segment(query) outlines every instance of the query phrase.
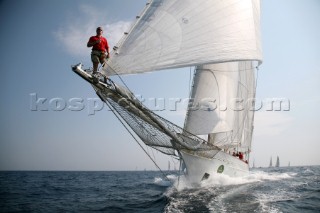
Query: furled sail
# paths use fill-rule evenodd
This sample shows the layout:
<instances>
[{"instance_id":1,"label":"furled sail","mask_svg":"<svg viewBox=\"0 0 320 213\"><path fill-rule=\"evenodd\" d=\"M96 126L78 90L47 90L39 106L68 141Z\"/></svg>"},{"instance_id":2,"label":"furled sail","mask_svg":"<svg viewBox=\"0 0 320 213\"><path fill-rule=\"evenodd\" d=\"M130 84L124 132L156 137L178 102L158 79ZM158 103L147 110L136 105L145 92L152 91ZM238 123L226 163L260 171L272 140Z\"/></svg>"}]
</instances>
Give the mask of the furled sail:
<instances>
[{"instance_id":1,"label":"furled sail","mask_svg":"<svg viewBox=\"0 0 320 213\"><path fill-rule=\"evenodd\" d=\"M137 16L137 20L134 24L132 28L115 47L107 66L104 67L104 71L107 75L122 74L130 74L146 72L157 70L190 66L213 63L218 63L236 61L244 61L255 60L261 62L262 58L262 54L260 40L260 0L254 0L156 0L151 0L147 5L141 15Z\"/></svg>"}]
</instances>

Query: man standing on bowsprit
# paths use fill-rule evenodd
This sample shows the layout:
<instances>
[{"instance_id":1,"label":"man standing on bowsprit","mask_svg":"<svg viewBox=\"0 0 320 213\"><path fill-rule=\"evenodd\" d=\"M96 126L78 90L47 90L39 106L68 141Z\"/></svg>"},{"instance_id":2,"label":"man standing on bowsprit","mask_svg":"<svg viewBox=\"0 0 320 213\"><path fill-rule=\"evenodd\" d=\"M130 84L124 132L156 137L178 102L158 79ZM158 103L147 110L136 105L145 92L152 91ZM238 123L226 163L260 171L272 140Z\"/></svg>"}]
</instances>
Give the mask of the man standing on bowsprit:
<instances>
[{"instance_id":1,"label":"man standing on bowsprit","mask_svg":"<svg viewBox=\"0 0 320 213\"><path fill-rule=\"evenodd\" d=\"M106 58L110 58L110 54L109 49L108 42L106 38L102 36L103 32L103 31L102 27L98 27L96 30L96 36L91 36L87 44L87 47L92 47L91 58L93 65L93 74L96 74L97 72L98 67L99 63L103 64L106 62ZM106 54L107 52L107 56Z\"/></svg>"}]
</instances>

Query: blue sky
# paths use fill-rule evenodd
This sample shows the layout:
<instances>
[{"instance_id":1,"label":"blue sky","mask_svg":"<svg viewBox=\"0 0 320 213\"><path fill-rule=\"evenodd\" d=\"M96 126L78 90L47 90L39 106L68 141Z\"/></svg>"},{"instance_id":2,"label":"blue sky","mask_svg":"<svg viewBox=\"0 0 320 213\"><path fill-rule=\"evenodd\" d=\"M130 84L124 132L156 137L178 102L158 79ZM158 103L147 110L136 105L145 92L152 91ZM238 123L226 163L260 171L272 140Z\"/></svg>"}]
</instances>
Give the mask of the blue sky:
<instances>
[{"instance_id":1,"label":"blue sky","mask_svg":"<svg viewBox=\"0 0 320 213\"><path fill-rule=\"evenodd\" d=\"M105 26L105 34L112 46L144 6L146 0L113 0L97 1L74 0L60 1L38 0L21 1L15 0L0 1L1 50L0 57L2 71L1 86L1 94L0 157L0 170L115 170L156 169L151 162L110 111L105 107L93 115L89 115L94 103L102 106L91 87L71 71L70 66L82 61L87 66L91 66L90 57L90 49L85 46L89 36L94 35L96 26ZM264 62L260 68L258 80L257 95L258 100L265 101L271 98L284 98L290 100L290 111L267 111L263 109L256 113L252 157L258 166L267 166L270 158L279 155L282 164L287 165L289 161L294 165L320 165L319 151L320 147L318 131L320 124L320 113L318 109L320 102L320 29L318 25L320 18L320 2L316 0L262 0L262 40L264 56ZM170 98L188 98L190 68L124 77L125 82L136 94L140 94L147 99L153 97L166 99L166 109L159 114L182 126L184 119L184 110L170 111ZM169 158L153 151L154 155L162 168L167 168ZM73 98L83 99L84 110L72 111ZM37 98L47 98L43 105L34 105L35 93ZM66 106L64 110L58 111L54 104L62 100Z\"/></svg>"}]
</instances>

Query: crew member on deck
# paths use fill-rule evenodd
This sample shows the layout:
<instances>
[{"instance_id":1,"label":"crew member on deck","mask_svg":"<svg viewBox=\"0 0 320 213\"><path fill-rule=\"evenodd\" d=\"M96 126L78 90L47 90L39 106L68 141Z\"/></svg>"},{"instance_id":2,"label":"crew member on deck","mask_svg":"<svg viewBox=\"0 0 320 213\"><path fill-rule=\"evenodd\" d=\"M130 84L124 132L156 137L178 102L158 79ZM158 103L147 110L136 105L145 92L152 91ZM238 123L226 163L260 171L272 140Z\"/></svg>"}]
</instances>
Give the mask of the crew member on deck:
<instances>
[{"instance_id":1,"label":"crew member on deck","mask_svg":"<svg viewBox=\"0 0 320 213\"><path fill-rule=\"evenodd\" d=\"M106 38L102 36L103 32L103 31L102 27L98 27L96 30L96 36L91 36L87 44L87 47L92 47L91 58L93 65L93 73L94 75L97 71L99 63L103 64L106 62L106 58L110 58L110 54L109 49L108 42ZM106 54L107 52L107 56Z\"/></svg>"},{"instance_id":2,"label":"crew member on deck","mask_svg":"<svg viewBox=\"0 0 320 213\"><path fill-rule=\"evenodd\" d=\"M239 152L239 159L242 160L243 160L243 153L241 152Z\"/></svg>"}]
</instances>

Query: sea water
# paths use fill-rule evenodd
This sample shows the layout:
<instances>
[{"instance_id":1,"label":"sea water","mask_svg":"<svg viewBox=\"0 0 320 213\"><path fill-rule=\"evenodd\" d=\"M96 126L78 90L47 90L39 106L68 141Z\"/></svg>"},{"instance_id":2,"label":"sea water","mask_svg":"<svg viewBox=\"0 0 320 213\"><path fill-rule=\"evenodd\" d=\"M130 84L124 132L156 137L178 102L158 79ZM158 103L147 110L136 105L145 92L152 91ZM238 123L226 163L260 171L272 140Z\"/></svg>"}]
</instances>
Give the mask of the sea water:
<instances>
[{"instance_id":1,"label":"sea water","mask_svg":"<svg viewBox=\"0 0 320 213\"><path fill-rule=\"evenodd\" d=\"M320 166L311 166L309 167L289 167L253 169L248 176L239 178L232 178L222 175L213 180L208 179L197 185L190 184L184 178L179 176L177 171L165 171L165 177L161 172L149 171L112 172L26 172L22 171L16 172L0 172L0 212L124 212L189 212L309 212L320 212Z\"/></svg>"}]
</instances>

